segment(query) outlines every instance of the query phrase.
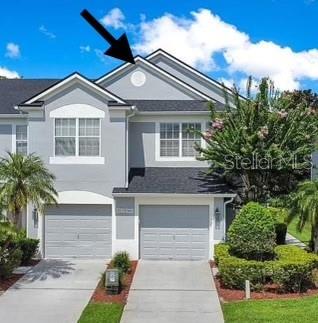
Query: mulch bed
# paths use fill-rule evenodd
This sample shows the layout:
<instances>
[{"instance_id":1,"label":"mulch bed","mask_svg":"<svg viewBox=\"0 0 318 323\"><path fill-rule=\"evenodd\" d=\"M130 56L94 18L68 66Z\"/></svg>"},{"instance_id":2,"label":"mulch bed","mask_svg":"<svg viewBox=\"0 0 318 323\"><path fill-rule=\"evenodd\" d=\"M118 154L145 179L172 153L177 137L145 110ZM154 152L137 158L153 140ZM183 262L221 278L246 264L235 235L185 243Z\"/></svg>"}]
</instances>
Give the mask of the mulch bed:
<instances>
[{"instance_id":1,"label":"mulch bed","mask_svg":"<svg viewBox=\"0 0 318 323\"><path fill-rule=\"evenodd\" d=\"M137 267L138 261L131 261L131 267L130 271L126 275L124 279L123 284L124 285L119 295L108 295L106 292L105 286L103 284L103 280L100 281L97 286L94 292L90 301L92 303L116 303L125 305L127 300L131 284Z\"/></svg>"},{"instance_id":2,"label":"mulch bed","mask_svg":"<svg viewBox=\"0 0 318 323\"><path fill-rule=\"evenodd\" d=\"M24 276L24 274L12 274L11 277L7 278L8 279L2 280L0 278L0 295L5 291L8 289L17 282L20 278ZM28 265L26 266L33 266L37 265L40 261L40 259L32 259Z\"/></svg>"},{"instance_id":3,"label":"mulch bed","mask_svg":"<svg viewBox=\"0 0 318 323\"><path fill-rule=\"evenodd\" d=\"M270 299L299 299L303 297L309 296L318 295L318 288L313 289L309 289L304 293L281 293L277 291L277 286L273 285L268 285L264 287L264 291L256 292L251 292L251 299L261 300ZM223 286L221 281L219 277L215 277L213 276L216 287L220 300L224 303L245 300L245 291L243 290L230 289ZM211 269L216 266L214 262L210 262Z\"/></svg>"},{"instance_id":4,"label":"mulch bed","mask_svg":"<svg viewBox=\"0 0 318 323\"><path fill-rule=\"evenodd\" d=\"M22 274L12 274L12 276L11 277L4 280L1 280L0 278L0 294L8 289L23 276L25 276Z\"/></svg>"}]
</instances>

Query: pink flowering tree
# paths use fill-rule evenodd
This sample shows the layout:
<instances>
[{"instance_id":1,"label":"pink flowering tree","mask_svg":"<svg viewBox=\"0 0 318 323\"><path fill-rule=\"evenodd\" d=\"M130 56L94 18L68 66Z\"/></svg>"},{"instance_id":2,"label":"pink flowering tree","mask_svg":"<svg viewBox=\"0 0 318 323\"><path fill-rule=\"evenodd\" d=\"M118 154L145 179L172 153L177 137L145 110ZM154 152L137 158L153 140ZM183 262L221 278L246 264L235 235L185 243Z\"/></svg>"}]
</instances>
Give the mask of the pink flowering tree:
<instances>
[{"instance_id":1,"label":"pink flowering tree","mask_svg":"<svg viewBox=\"0 0 318 323\"><path fill-rule=\"evenodd\" d=\"M294 92L276 93L268 79L264 79L259 86L258 93L253 97L249 96L250 82L248 84L248 94L246 100L242 99L236 91L234 104L227 104L224 113L216 113L212 104L210 104L211 118L210 127L200 135L206 142L206 147L195 147L200 153L200 160L208 161L212 172L221 176L230 184L239 190L242 203L252 200L262 202L270 198L289 193L295 189L298 182L310 174L311 166L311 154L315 149L315 144L318 132L318 107L309 100L301 100L301 95L298 90L296 97Z\"/></svg>"}]
</instances>

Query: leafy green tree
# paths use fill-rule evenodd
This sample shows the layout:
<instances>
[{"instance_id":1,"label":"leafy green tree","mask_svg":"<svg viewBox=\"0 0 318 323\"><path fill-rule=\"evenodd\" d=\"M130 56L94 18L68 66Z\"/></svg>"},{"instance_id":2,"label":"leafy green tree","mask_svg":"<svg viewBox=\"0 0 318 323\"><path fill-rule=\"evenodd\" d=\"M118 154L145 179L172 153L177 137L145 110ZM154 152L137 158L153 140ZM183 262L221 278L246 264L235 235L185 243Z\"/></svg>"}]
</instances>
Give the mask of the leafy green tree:
<instances>
[{"instance_id":1,"label":"leafy green tree","mask_svg":"<svg viewBox=\"0 0 318 323\"><path fill-rule=\"evenodd\" d=\"M246 100L242 100L236 92L234 105L227 104L225 112L217 115L211 103L211 124L209 129L201 134L206 143L206 147L195 147L200 153L200 160L208 161L212 172L221 176L231 185L238 189L241 202L255 201L264 202L271 198L288 193L296 188L298 182L308 176L311 167L310 158L311 154L315 149L315 142L318 132L318 121L316 109L302 100L295 100L293 95L286 93L280 94L276 92L271 82L264 78L259 86L259 92L252 98L250 94L250 82L248 83Z\"/></svg>"},{"instance_id":2,"label":"leafy green tree","mask_svg":"<svg viewBox=\"0 0 318 323\"><path fill-rule=\"evenodd\" d=\"M43 163L41 159L33 154L26 156L20 154L8 153L8 156L0 159L0 202L5 205L13 223L17 226L21 226L21 218L22 212L30 201L37 208L41 214L46 203L56 203L57 192L54 188L54 175L50 173Z\"/></svg>"},{"instance_id":3,"label":"leafy green tree","mask_svg":"<svg viewBox=\"0 0 318 323\"><path fill-rule=\"evenodd\" d=\"M308 181L298 184L298 190L294 193L289 196L288 201L289 213L288 222L290 222L293 218L298 217L298 229L302 231L306 223L310 223L311 227L311 244L310 246L315 253L318 253L318 181Z\"/></svg>"}]
</instances>

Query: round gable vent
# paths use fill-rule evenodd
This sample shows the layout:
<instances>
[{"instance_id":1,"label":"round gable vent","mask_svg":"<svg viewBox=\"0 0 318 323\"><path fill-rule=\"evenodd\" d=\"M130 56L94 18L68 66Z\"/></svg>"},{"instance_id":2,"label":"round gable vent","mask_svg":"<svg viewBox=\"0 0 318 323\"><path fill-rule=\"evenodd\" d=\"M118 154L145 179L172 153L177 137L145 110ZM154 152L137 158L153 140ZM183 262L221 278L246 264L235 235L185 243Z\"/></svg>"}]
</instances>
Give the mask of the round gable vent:
<instances>
[{"instance_id":1,"label":"round gable vent","mask_svg":"<svg viewBox=\"0 0 318 323\"><path fill-rule=\"evenodd\" d=\"M131 78L131 82L134 86L139 87L143 85L146 81L146 76L143 72L139 71L135 71L137 72L132 73Z\"/></svg>"}]
</instances>

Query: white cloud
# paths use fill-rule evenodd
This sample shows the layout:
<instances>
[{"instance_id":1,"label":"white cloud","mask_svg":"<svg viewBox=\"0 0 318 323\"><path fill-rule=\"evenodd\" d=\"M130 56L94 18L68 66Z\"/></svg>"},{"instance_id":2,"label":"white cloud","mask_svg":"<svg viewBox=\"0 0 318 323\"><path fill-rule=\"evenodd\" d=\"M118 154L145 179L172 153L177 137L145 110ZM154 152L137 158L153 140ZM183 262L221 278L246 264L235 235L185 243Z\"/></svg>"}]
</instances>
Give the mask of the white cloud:
<instances>
[{"instance_id":1,"label":"white cloud","mask_svg":"<svg viewBox=\"0 0 318 323\"><path fill-rule=\"evenodd\" d=\"M114 8L111 10L100 20L102 24L103 24L106 26L110 26L116 29L121 29L119 28L125 29L126 27L124 23L125 17L122 11L118 8Z\"/></svg>"},{"instance_id":2,"label":"white cloud","mask_svg":"<svg viewBox=\"0 0 318 323\"><path fill-rule=\"evenodd\" d=\"M87 46L80 46L80 52L82 53L86 53L90 52L91 49L89 45L85 45Z\"/></svg>"},{"instance_id":3,"label":"white cloud","mask_svg":"<svg viewBox=\"0 0 318 323\"><path fill-rule=\"evenodd\" d=\"M48 30L44 25L42 25L39 27L39 31L49 38L54 39L56 38L56 35Z\"/></svg>"},{"instance_id":4,"label":"white cloud","mask_svg":"<svg viewBox=\"0 0 318 323\"><path fill-rule=\"evenodd\" d=\"M19 58L21 55L20 49L19 45L12 42L11 42L6 45L6 51L5 56L11 58Z\"/></svg>"},{"instance_id":5,"label":"white cloud","mask_svg":"<svg viewBox=\"0 0 318 323\"><path fill-rule=\"evenodd\" d=\"M94 51L96 55L100 60L101 62L106 63L106 58L104 52L100 49L95 48Z\"/></svg>"},{"instance_id":6,"label":"white cloud","mask_svg":"<svg viewBox=\"0 0 318 323\"><path fill-rule=\"evenodd\" d=\"M20 78L20 75L15 71L10 70L5 67L1 67L0 65L0 79L1 77L8 78Z\"/></svg>"},{"instance_id":7,"label":"white cloud","mask_svg":"<svg viewBox=\"0 0 318 323\"><path fill-rule=\"evenodd\" d=\"M237 73L247 76L251 75L257 79L268 76L272 78L276 86L281 90L299 88L302 79L318 80L318 48L299 52L294 51L289 47L283 47L273 42L264 40L257 42L252 42L249 35L239 30L234 26L221 20L221 18L207 9L201 9L191 13L191 18L181 18L168 14L149 21L145 20L140 23L141 40L135 44L134 49L141 54L147 54L157 49L162 48L191 65L207 72L219 69L215 60L215 54L223 55L226 65L226 70L230 78Z\"/></svg>"}]
</instances>

